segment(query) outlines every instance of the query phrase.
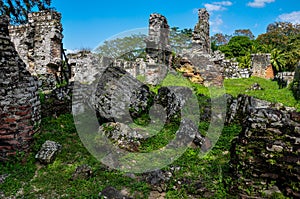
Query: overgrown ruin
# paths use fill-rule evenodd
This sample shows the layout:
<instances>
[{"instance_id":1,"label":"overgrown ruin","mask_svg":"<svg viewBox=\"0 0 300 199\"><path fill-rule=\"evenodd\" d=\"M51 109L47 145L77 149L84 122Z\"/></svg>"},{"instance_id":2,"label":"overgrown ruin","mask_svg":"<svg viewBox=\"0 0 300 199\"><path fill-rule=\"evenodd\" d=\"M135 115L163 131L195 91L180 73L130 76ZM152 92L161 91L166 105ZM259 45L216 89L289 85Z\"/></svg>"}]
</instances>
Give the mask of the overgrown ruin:
<instances>
[{"instance_id":1,"label":"overgrown ruin","mask_svg":"<svg viewBox=\"0 0 300 199\"><path fill-rule=\"evenodd\" d=\"M9 23L9 18L5 16L1 16L0 19L0 161L5 160L7 156L16 154L19 151L26 151L29 147L34 135L38 129L40 121L40 101L38 95L38 83L37 78L33 77L26 69L26 65L19 56L13 44L10 40L8 27Z\"/></svg>"},{"instance_id":2,"label":"overgrown ruin","mask_svg":"<svg viewBox=\"0 0 300 199\"><path fill-rule=\"evenodd\" d=\"M17 51L22 60L25 62L27 70L33 75L38 77L42 81L44 90L49 89L53 89L56 85L56 77L61 70L59 67L62 59L62 40L63 36L62 31L61 14L55 11L43 11L39 12L28 13L28 23L23 25L17 26L9 26L9 35L12 41L15 45Z\"/></svg>"},{"instance_id":3,"label":"overgrown ruin","mask_svg":"<svg viewBox=\"0 0 300 199\"><path fill-rule=\"evenodd\" d=\"M110 122L120 122L136 117L147 110L153 101L159 102L163 109L167 110L167 120L173 117L180 118L177 114L185 101L166 88L159 89L156 95L144 84L157 85L163 80L169 70L177 69L192 81L208 86L222 86L224 78L247 78L252 75L269 79L274 79L274 72L270 60L270 54L252 55L252 69L241 69L234 60L226 60L221 51L211 52L209 34L209 13L204 9L200 9L198 13L198 21L194 30L191 49L185 49L184 53L178 56L180 60L178 65L172 67L172 57L169 42L169 27L166 17L159 14L151 14L149 21L149 34L146 40L146 60L140 58L134 61L129 61L98 56L90 52L81 52L69 55L69 63L72 67L71 75L67 77L72 82L78 82L80 86L73 97L79 101L90 102L97 111L98 116ZM0 109L0 161L19 151L26 151L29 147L33 136L38 129L40 121L40 101L38 95L38 82L42 82L42 90L57 88L57 77L62 75L61 63L63 59L61 14L53 11L43 11L29 14L29 24L18 26L8 26L9 19L5 17L0 17ZM232 188L234 192L246 198L248 193L244 191L250 186L257 193L254 197L260 197L272 189L293 197L299 197L299 172L300 116L294 109L256 99L244 95L234 99L228 96L227 124L237 123L243 126L243 130L234 142L231 153L231 167L235 184ZM73 104L73 113L80 113L84 111L81 103ZM197 135L201 146L205 141L201 135L193 133L190 138L194 139ZM291 81L294 73L282 73L281 76ZM145 83L136 79L140 76L145 76ZM183 98L187 96L184 92L178 89ZM132 111L128 116L127 107ZM186 135L190 132L181 131ZM197 129L193 125L192 130Z\"/></svg>"}]
</instances>

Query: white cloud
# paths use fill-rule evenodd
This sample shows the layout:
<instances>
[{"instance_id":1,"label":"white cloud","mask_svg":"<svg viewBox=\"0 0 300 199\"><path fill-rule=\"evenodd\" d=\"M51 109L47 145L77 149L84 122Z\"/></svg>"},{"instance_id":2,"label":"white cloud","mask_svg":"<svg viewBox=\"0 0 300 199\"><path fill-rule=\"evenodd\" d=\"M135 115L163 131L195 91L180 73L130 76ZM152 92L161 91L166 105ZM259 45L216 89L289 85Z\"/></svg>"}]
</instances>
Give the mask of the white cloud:
<instances>
[{"instance_id":1,"label":"white cloud","mask_svg":"<svg viewBox=\"0 0 300 199\"><path fill-rule=\"evenodd\" d=\"M252 2L248 2L248 3L247 5L251 7L258 8L266 7L264 6L268 3L276 2L274 1L276 0L255 0Z\"/></svg>"},{"instance_id":2,"label":"white cloud","mask_svg":"<svg viewBox=\"0 0 300 199\"><path fill-rule=\"evenodd\" d=\"M210 26L212 30L213 33L217 33L221 32L220 27L223 23L223 21L221 17L221 15L217 15L215 18L210 21Z\"/></svg>"},{"instance_id":3,"label":"white cloud","mask_svg":"<svg viewBox=\"0 0 300 199\"><path fill-rule=\"evenodd\" d=\"M282 14L283 15L279 15L277 19L281 21L288 22L290 22L294 24L300 24L300 11L294 11L294 12Z\"/></svg>"},{"instance_id":4,"label":"white cloud","mask_svg":"<svg viewBox=\"0 0 300 199\"><path fill-rule=\"evenodd\" d=\"M217 11L225 10L225 8L220 5L208 4L204 4L204 5L208 12Z\"/></svg>"},{"instance_id":5,"label":"white cloud","mask_svg":"<svg viewBox=\"0 0 300 199\"><path fill-rule=\"evenodd\" d=\"M209 3L205 4L204 5L205 9L206 8L208 12L219 11L226 10L226 6L231 6L232 4L232 2L230 1L222 1L218 2L214 2L210 4Z\"/></svg>"},{"instance_id":6,"label":"white cloud","mask_svg":"<svg viewBox=\"0 0 300 199\"><path fill-rule=\"evenodd\" d=\"M77 53L80 51L77 49L66 49L65 52L67 54L72 54Z\"/></svg>"},{"instance_id":7,"label":"white cloud","mask_svg":"<svg viewBox=\"0 0 300 199\"><path fill-rule=\"evenodd\" d=\"M231 6L232 4L232 2L230 1L222 1L220 2L215 2L212 4L218 5L227 6Z\"/></svg>"}]
</instances>

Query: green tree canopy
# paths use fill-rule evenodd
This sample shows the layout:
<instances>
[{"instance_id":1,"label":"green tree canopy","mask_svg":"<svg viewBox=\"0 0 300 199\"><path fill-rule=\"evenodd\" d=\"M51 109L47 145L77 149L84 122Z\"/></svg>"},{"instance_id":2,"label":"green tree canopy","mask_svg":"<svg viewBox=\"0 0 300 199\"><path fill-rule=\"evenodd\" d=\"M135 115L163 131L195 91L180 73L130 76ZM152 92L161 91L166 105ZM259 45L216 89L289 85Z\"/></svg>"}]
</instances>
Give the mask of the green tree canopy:
<instances>
[{"instance_id":1,"label":"green tree canopy","mask_svg":"<svg viewBox=\"0 0 300 199\"><path fill-rule=\"evenodd\" d=\"M253 44L253 41L247 36L235 36L231 38L227 45L220 46L220 48L219 49L224 53L226 57L231 58L236 58L247 55L249 52Z\"/></svg>"},{"instance_id":2,"label":"green tree canopy","mask_svg":"<svg viewBox=\"0 0 300 199\"><path fill-rule=\"evenodd\" d=\"M170 30L170 43L172 51L173 51L177 54L180 54L184 48L185 49L186 49L191 47L193 30L191 29L180 29L177 27L172 27Z\"/></svg>"},{"instance_id":3,"label":"green tree canopy","mask_svg":"<svg viewBox=\"0 0 300 199\"><path fill-rule=\"evenodd\" d=\"M101 56L103 56L113 58L122 58L126 60L133 60L140 56L140 54L144 52L146 46L145 41L146 35L142 34L134 34L129 36L118 38L110 40L106 40L103 44L98 47L97 46L96 52Z\"/></svg>"},{"instance_id":4,"label":"green tree canopy","mask_svg":"<svg viewBox=\"0 0 300 199\"><path fill-rule=\"evenodd\" d=\"M250 29L237 29L236 31L235 29L234 36L245 36L249 37L249 39L253 40L255 37Z\"/></svg>"},{"instance_id":5,"label":"green tree canopy","mask_svg":"<svg viewBox=\"0 0 300 199\"><path fill-rule=\"evenodd\" d=\"M6 15L10 16L12 25L13 24L23 24L27 22L28 20L28 13L33 12L31 11L37 10L42 11L40 10L55 9L50 7L51 5L51 0L0 0L0 15Z\"/></svg>"},{"instance_id":6,"label":"green tree canopy","mask_svg":"<svg viewBox=\"0 0 300 199\"><path fill-rule=\"evenodd\" d=\"M222 33L217 33L212 36L211 37L211 42L216 44L217 46L226 45L230 40L232 36L230 35L225 34L225 35Z\"/></svg>"}]
</instances>

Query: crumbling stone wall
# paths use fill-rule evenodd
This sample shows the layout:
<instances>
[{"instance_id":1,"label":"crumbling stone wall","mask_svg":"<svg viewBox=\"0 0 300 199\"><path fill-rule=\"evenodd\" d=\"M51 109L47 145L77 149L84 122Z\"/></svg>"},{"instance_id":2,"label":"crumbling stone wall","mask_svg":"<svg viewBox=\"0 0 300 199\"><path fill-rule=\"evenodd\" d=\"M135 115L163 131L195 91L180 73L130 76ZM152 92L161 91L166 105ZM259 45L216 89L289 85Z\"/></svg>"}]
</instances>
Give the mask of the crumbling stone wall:
<instances>
[{"instance_id":1,"label":"crumbling stone wall","mask_svg":"<svg viewBox=\"0 0 300 199\"><path fill-rule=\"evenodd\" d=\"M169 42L169 26L166 18L159 14L154 13L150 15L149 24L149 34L146 40L146 51L147 55L146 62L147 62L146 69L145 78L146 76L146 82L150 84L155 85L159 84L162 79L166 76L171 52Z\"/></svg>"},{"instance_id":2,"label":"crumbling stone wall","mask_svg":"<svg viewBox=\"0 0 300 199\"><path fill-rule=\"evenodd\" d=\"M274 78L278 83L280 88L282 88L286 87L291 83L293 82L294 78L295 72L278 72L276 76Z\"/></svg>"},{"instance_id":3,"label":"crumbling stone wall","mask_svg":"<svg viewBox=\"0 0 300 199\"><path fill-rule=\"evenodd\" d=\"M62 40L63 36L62 33L61 14L57 12L53 11L42 11L38 12L28 13L28 23L24 25L16 26L9 26L9 34L12 41L15 45L16 49L19 54L21 58L25 63L27 67L27 69L31 74L39 77L39 79L43 81L44 86L49 86L50 88L55 86L55 73L59 73L60 69L54 64L60 63L62 59L61 57L62 51Z\"/></svg>"},{"instance_id":4,"label":"crumbling stone wall","mask_svg":"<svg viewBox=\"0 0 300 199\"><path fill-rule=\"evenodd\" d=\"M271 194L281 193L287 196L299 199L300 195L299 189L300 185L300 158L299 154L300 148L300 114L296 112L294 108L285 107L279 104L274 104L245 95L241 95L236 99L230 101L230 106L226 120L228 123L237 122L243 126L243 130L233 142L231 153L231 163L234 179L231 190L242 198L251 198L256 197L271 198Z\"/></svg>"},{"instance_id":5,"label":"crumbling stone wall","mask_svg":"<svg viewBox=\"0 0 300 199\"><path fill-rule=\"evenodd\" d=\"M272 54L252 54L251 57L251 66L253 73L252 75L255 76L264 78L269 79L273 79L274 77L274 72L270 61L271 55Z\"/></svg>"},{"instance_id":6,"label":"crumbling stone wall","mask_svg":"<svg viewBox=\"0 0 300 199\"><path fill-rule=\"evenodd\" d=\"M40 102L38 96L38 84L37 79L32 76L26 69L26 66L19 56L13 44L10 40L8 26L9 22L9 18L5 16L1 16L0 19L0 161L5 160L7 156L15 154L18 151L26 151L28 148L35 132L40 121Z\"/></svg>"},{"instance_id":7,"label":"crumbling stone wall","mask_svg":"<svg viewBox=\"0 0 300 199\"><path fill-rule=\"evenodd\" d=\"M198 10L198 22L195 27L194 30L193 35L193 39L192 44L193 42L193 48L198 51L202 52L206 54L210 54L211 52L210 38L209 27L209 15L208 11L204 8Z\"/></svg>"},{"instance_id":8,"label":"crumbling stone wall","mask_svg":"<svg viewBox=\"0 0 300 199\"><path fill-rule=\"evenodd\" d=\"M212 53L212 61L216 64L223 68L223 76L228 79L235 78L249 78L251 75L252 74L251 69L247 68L240 68L238 64L240 64L232 59L229 60L225 58L225 56L221 51L217 50Z\"/></svg>"},{"instance_id":9,"label":"crumbling stone wall","mask_svg":"<svg viewBox=\"0 0 300 199\"><path fill-rule=\"evenodd\" d=\"M224 78L223 74L224 68L220 64L224 57L214 57L211 53L210 49L209 26L209 14L206 9L202 8L204 9L199 9L198 16L198 22L195 27L192 40L192 48L184 50L182 55L181 55L183 59L188 61L194 69L195 75L199 80L199 73L201 77L200 79L203 79L202 83L206 86L222 86Z\"/></svg>"}]
</instances>

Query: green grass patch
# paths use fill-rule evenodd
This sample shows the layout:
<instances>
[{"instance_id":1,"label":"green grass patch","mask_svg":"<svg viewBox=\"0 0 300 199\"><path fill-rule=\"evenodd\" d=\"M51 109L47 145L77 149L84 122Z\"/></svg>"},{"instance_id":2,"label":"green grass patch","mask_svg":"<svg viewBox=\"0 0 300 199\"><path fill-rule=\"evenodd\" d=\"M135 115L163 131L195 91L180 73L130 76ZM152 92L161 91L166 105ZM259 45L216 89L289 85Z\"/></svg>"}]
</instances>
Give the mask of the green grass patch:
<instances>
[{"instance_id":1,"label":"green grass patch","mask_svg":"<svg viewBox=\"0 0 300 199\"><path fill-rule=\"evenodd\" d=\"M5 164L0 165L0 174L10 174L3 184L0 184L0 190L8 197L15 196L21 198L97 198L100 191L107 186L112 186L120 190L126 188L133 196L136 192L142 198L147 198L152 188L147 182L136 179L134 180L128 177L122 172L108 169L93 157L85 148L77 135L72 115L62 115L57 118L44 118L42 121L42 128L40 134L35 135L35 141L28 156L20 155ZM205 179L205 185L210 192L214 193L215 198L228 196L223 181L228 178L227 171L229 155L222 153L229 149L231 139L240 130L236 127L225 127L221 138L215 148L202 159L199 155L199 149L188 148L186 152L176 161L171 166L180 167L180 170L175 172L171 180L166 183L167 189L166 194L167 198L187 198L188 195L197 195L197 184L199 180ZM37 164L34 156L41 146L47 140L52 140L62 144L62 150L52 164L46 165ZM165 126L161 133L152 137L143 144L142 152L148 152L156 148L161 148L173 139L176 125ZM87 164L93 168L93 175L90 179L84 180L71 180L72 175L78 165ZM177 181L189 179L192 184L178 186ZM202 124L204 129L208 125ZM163 170L170 170L169 166ZM177 186L176 190L173 186Z\"/></svg>"},{"instance_id":2,"label":"green grass patch","mask_svg":"<svg viewBox=\"0 0 300 199\"><path fill-rule=\"evenodd\" d=\"M292 91L287 88L279 89L277 82L257 77L250 77L252 78L242 79L226 79L224 82L226 93L230 94L236 97L240 94L245 94L264 100L275 103L282 103L283 105L297 108L299 111L300 107L300 103L294 97ZM264 90L254 90L248 91L248 90L254 83L258 83L263 89Z\"/></svg>"}]
</instances>

